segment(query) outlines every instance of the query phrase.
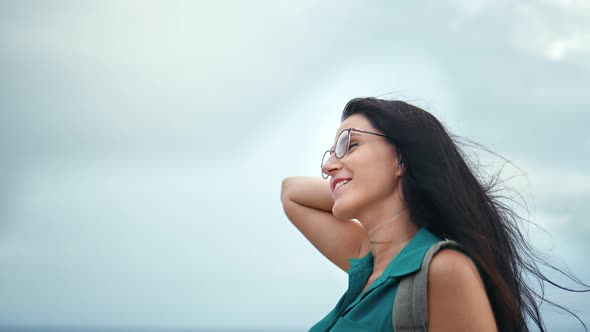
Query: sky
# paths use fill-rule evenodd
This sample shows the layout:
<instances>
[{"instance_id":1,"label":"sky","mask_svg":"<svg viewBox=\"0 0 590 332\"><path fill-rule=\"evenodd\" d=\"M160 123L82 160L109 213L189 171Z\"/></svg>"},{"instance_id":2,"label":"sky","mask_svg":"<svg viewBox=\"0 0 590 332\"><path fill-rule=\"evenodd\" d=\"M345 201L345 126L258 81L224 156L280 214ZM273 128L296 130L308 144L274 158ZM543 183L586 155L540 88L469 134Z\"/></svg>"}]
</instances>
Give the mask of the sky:
<instances>
[{"instance_id":1,"label":"sky","mask_svg":"<svg viewBox=\"0 0 590 332\"><path fill-rule=\"evenodd\" d=\"M281 179L290 176L320 176L321 155L332 143L345 103L356 96L381 96L410 102L431 112L455 134L470 138L513 162L504 174L517 175L507 183L525 198L529 218L545 230L530 227L531 242L586 283L590 283L589 250L590 224L586 208L590 198L590 139L586 134L590 116L590 3L582 0L414 2L406 5L387 1L221 1L5 1L0 3L0 299L0 326L102 326L306 330L326 315L346 290L348 277L313 248L284 215L280 200ZM547 288L548 298L573 310L590 326L590 293L576 294ZM542 307L549 330L582 331L573 317L550 307ZM492 171L499 160L485 151L476 151ZM566 286L576 286L560 275L554 279Z\"/></svg>"}]
</instances>

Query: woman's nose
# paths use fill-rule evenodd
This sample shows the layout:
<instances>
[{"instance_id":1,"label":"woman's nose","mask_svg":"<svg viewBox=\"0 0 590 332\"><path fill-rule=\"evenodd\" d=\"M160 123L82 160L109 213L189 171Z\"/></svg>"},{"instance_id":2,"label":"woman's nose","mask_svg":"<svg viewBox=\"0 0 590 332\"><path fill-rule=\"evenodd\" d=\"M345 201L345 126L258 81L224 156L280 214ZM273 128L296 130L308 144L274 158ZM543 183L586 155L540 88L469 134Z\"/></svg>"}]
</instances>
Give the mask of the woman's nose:
<instances>
[{"instance_id":1,"label":"woman's nose","mask_svg":"<svg viewBox=\"0 0 590 332\"><path fill-rule=\"evenodd\" d=\"M322 167L322 172L328 175L329 175L341 167L341 164L337 159L334 154L331 154L327 159Z\"/></svg>"}]
</instances>

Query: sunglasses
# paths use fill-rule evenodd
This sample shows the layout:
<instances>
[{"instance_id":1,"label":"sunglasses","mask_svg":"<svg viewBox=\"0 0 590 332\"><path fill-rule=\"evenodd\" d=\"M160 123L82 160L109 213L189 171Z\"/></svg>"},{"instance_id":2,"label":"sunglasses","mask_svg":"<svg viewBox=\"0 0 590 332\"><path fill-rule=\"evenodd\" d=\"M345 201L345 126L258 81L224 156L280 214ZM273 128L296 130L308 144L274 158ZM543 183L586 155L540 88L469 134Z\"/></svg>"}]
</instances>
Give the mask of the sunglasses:
<instances>
[{"instance_id":1,"label":"sunglasses","mask_svg":"<svg viewBox=\"0 0 590 332\"><path fill-rule=\"evenodd\" d=\"M323 168L324 164L329 158L332 154L335 154L336 158L340 159L343 158L346 153L349 149L351 132L357 132L385 137L388 136L381 134L357 129L353 128L349 128L342 130L338 137L334 146L330 149L325 152L322 158L321 167L322 177L326 180L329 176L328 174L324 173Z\"/></svg>"}]
</instances>

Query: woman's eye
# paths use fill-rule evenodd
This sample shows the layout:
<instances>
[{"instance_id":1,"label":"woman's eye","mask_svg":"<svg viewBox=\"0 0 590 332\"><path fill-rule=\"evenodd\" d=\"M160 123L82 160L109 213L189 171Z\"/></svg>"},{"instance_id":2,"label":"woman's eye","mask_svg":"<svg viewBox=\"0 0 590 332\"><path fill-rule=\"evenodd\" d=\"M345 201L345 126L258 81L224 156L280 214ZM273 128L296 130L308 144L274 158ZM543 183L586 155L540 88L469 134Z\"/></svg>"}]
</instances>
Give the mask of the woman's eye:
<instances>
[{"instance_id":1,"label":"woman's eye","mask_svg":"<svg viewBox=\"0 0 590 332\"><path fill-rule=\"evenodd\" d=\"M353 147L359 145L356 143L352 143L349 145L349 149L351 149Z\"/></svg>"}]
</instances>

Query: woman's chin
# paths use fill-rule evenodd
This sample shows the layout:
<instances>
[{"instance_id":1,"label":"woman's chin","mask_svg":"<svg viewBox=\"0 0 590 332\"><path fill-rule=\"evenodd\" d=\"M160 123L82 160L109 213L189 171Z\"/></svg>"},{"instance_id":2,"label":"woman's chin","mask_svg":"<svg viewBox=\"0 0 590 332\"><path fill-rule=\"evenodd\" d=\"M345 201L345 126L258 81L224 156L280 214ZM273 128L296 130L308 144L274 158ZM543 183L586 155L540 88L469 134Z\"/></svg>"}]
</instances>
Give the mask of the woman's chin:
<instances>
[{"instance_id":1,"label":"woman's chin","mask_svg":"<svg viewBox=\"0 0 590 332\"><path fill-rule=\"evenodd\" d=\"M354 210L351 206L351 205L341 201L342 200L337 200L334 205L332 211L333 215L338 218L341 219L345 220L352 219L356 218L354 214Z\"/></svg>"}]
</instances>

